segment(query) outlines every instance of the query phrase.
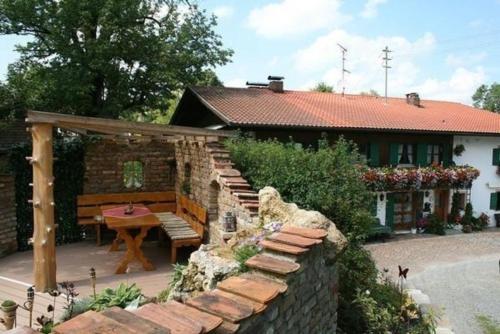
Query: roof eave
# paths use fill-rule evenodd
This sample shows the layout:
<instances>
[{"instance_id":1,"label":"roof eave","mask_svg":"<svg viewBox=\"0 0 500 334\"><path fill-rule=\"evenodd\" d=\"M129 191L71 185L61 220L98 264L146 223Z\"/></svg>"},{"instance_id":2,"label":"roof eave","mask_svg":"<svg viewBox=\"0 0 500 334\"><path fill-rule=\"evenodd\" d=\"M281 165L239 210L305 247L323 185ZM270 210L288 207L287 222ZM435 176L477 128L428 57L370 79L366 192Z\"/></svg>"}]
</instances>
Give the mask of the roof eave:
<instances>
[{"instance_id":1,"label":"roof eave","mask_svg":"<svg viewBox=\"0 0 500 334\"><path fill-rule=\"evenodd\" d=\"M277 125L269 124L247 123L234 123L230 126L241 128L279 128L288 129L292 128L302 130L331 131L356 131L379 132L409 133L431 133L435 134L458 135L485 136L500 136L500 133L486 132L451 131L419 129L406 129L384 128L356 127L315 126L301 125Z\"/></svg>"}]
</instances>

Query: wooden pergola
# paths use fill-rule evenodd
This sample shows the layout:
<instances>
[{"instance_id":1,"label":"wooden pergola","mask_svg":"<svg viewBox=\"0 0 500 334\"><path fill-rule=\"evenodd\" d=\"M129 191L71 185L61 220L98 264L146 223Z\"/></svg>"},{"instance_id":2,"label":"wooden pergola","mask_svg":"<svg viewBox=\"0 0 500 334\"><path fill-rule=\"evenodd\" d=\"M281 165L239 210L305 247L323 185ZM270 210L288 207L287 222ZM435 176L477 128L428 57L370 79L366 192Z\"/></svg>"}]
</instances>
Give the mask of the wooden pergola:
<instances>
[{"instance_id":1,"label":"wooden pergola","mask_svg":"<svg viewBox=\"0 0 500 334\"><path fill-rule=\"evenodd\" d=\"M233 133L226 131L214 130L168 125L164 125L87 117L34 111L29 111L26 119L26 123L31 123L31 130L33 145L32 156L27 158L33 166L33 196L34 226L33 239L34 267L34 282L36 291L45 292L57 288L56 270L54 208L55 204L53 192L54 179L53 172L53 128L61 128L81 135L98 134L117 139L133 140L135 139L142 140L146 139L171 141L186 138L201 141L215 141L222 137L229 137Z\"/></svg>"}]
</instances>

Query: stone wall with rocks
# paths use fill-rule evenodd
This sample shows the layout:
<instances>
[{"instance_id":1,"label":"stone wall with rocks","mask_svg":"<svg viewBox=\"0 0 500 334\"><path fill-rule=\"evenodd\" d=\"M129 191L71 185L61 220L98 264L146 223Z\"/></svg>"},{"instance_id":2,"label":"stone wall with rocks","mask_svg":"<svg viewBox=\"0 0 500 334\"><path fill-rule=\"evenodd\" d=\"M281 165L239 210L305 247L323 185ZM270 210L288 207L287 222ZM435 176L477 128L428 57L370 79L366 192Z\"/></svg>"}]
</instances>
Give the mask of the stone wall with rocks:
<instances>
[{"instance_id":1,"label":"stone wall with rocks","mask_svg":"<svg viewBox=\"0 0 500 334\"><path fill-rule=\"evenodd\" d=\"M207 245L192 254L188 266L184 269L182 277L174 286L169 297L209 313L217 315L227 321L225 330L230 333L336 333L336 327L338 296L338 282L337 257L346 246L347 240L337 229L334 223L318 212L299 209L295 204L283 202L278 192L274 188L266 187L259 192L260 204L259 219L263 227L239 231L225 246ZM249 272L241 274L239 264L233 257L237 248L254 241L263 250L246 261Z\"/></svg>"},{"instance_id":2,"label":"stone wall with rocks","mask_svg":"<svg viewBox=\"0 0 500 334\"><path fill-rule=\"evenodd\" d=\"M0 174L0 251L0 258L16 251L17 249L16 217L15 198L14 177L11 175L6 175Z\"/></svg>"},{"instance_id":3,"label":"stone wall with rocks","mask_svg":"<svg viewBox=\"0 0 500 334\"><path fill-rule=\"evenodd\" d=\"M183 193L208 210L208 217L207 236L206 241L215 244L225 243L233 234L222 231L222 219L225 212L232 212L236 217L238 230L255 224L258 211L258 196L245 179L242 178L240 172L234 169L228 152L220 142L210 142L189 138L176 142L175 153L177 168L176 189L178 193Z\"/></svg>"},{"instance_id":4,"label":"stone wall with rocks","mask_svg":"<svg viewBox=\"0 0 500 334\"><path fill-rule=\"evenodd\" d=\"M170 143L165 143L157 141L153 141L144 143L122 143L109 140L100 140L87 145L85 160L86 169L84 183L84 194L105 193L138 192L163 191L174 190L176 169L175 162L174 145ZM143 166L144 181L141 187L126 187L124 180L124 163L128 161L140 161Z\"/></svg>"}]
</instances>

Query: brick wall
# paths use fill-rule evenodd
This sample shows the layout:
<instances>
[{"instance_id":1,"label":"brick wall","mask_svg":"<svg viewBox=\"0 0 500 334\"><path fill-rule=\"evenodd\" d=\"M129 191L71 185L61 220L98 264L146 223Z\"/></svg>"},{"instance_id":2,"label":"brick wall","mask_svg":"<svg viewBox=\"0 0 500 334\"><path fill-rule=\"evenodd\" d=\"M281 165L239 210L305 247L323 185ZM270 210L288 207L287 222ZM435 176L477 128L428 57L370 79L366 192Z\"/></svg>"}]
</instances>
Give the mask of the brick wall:
<instances>
[{"instance_id":1,"label":"brick wall","mask_svg":"<svg viewBox=\"0 0 500 334\"><path fill-rule=\"evenodd\" d=\"M16 219L14 177L10 175L0 175L0 252L0 258L16 251L17 247Z\"/></svg>"},{"instance_id":2,"label":"brick wall","mask_svg":"<svg viewBox=\"0 0 500 334\"><path fill-rule=\"evenodd\" d=\"M240 172L232 168L232 164L229 157L229 153L220 142L197 141L193 138L176 142L175 153L177 166L176 185L176 191L181 194L188 190L188 196L209 211L209 221L206 231L205 241L216 244L228 239L235 234L229 233L224 233L221 228L221 224L224 213L230 211L236 215L238 230L256 223L258 208L257 194L253 191L248 183L241 177Z\"/></svg>"},{"instance_id":3,"label":"brick wall","mask_svg":"<svg viewBox=\"0 0 500 334\"><path fill-rule=\"evenodd\" d=\"M86 170L84 184L84 194L103 193L111 193L147 191L165 191L174 189L175 181L175 165L174 148L173 144L165 143L154 141L147 143L128 144L105 140L101 140L88 145L85 158ZM123 176L123 164L128 161L139 161L143 163L144 183L141 188L128 188L124 185Z\"/></svg>"}]
</instances>

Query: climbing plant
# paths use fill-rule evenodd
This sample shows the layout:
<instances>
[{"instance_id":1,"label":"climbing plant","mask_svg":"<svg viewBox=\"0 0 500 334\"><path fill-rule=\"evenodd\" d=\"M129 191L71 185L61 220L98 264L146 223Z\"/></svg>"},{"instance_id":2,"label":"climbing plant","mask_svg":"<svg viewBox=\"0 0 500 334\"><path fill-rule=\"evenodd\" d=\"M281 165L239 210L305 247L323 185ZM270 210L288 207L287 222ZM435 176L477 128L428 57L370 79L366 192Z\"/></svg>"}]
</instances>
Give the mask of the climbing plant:
<instances>
[{"instance_id":1,"label":"climbing plant","mask_svg":"<svg viewBox=\"0 0 500 334\"><path fill-rule=\"evenodd\" d=\"M55 224L59 224L56 230L56 244L63 244L81 240L82 236L81 228L77 224L76 214L77 210L76 199L77 195L82 193L83 188L85 143L78 139L65 140L57 139L54 143L54 172L55 180L54 184L55 214ZM11 150L9 158L9 166L15 177L15 196L17 220L17 241L19 250L31 249L28 240L33 236L33 209L28 200L32 199L32 167L24 157L31 155L31 144L23 144L15 147Z\"/></svg>"}]
</instances>

